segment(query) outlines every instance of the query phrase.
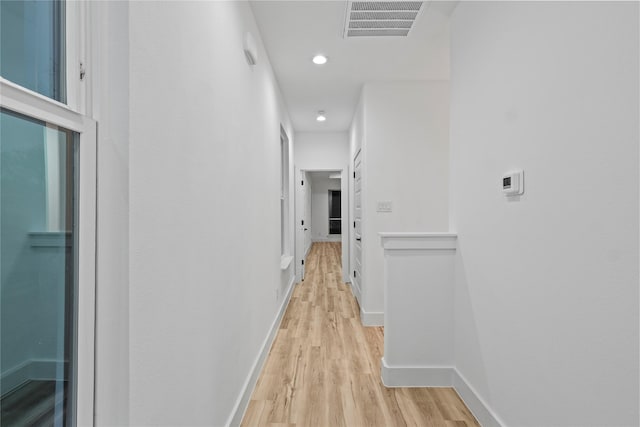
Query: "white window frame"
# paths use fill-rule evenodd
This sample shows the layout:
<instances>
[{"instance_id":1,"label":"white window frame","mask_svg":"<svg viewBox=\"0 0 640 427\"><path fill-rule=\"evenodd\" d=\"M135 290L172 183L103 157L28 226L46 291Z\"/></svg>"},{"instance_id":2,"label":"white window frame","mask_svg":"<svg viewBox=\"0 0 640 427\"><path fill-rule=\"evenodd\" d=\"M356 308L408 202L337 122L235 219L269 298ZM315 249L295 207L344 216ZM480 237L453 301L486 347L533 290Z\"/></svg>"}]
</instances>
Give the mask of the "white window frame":
<instances>
[{"instance_id":1,"label":"white window frame","mask_svg":"<svg viewBox=\"0 0 640 427\"><path fill-rule=\"evenodd\" d=\"M89 65L86 60L87 45L89 40L87 36L89 33L86 24L88 21L89 6L86 2L78 1L68 0L65 2L66 14L66 21L65 36L66 44L65 48L66 56L66 77L67 99L66 105L72 110L81 113L87 114L87 106L89 102L86 83L88 75L81 81L80 79L81 63L84 70L88 72Z\"/></svg>"},{"instance_id":2,"label":"white window frame","mask_svg":"<svg viewBox=\"0 0 640 427\"><path fill-rule=\"evenodd\" d=\"M78 169L77 173L78 185L78 212L77 219L78 247L77 272L78 284L76 300L78 305L75 319L76 347L74 377L76 382L75 394L69 397L75 399L75 413L70 415L74 426L94 426L95 335L96 234L97 136L97 126L94 120L84 115L89 101L85 88L86 82L80 80L80 59L86 50L87 38L85 28L87 9L84 2L66 1L66 58L67 104L64 104L18 85L0 77L0 106L20 114L79 133Z\"/></svg>"},{"instance_id":3,"label":"white window frame","mask_svg":"<svg viewBox=\"0 0 640 427\"><path fill-rule=\"evenodd\" d=\"M280 132L280 221L281 227L280 231L281 245L281 269L285 270L289 265L292 260L290 238L291 234L290 229L291 224L290 203L290 183L291 179L290 166L290 139L281 125Z\"/></svg>"},{"instance_id":4,"label":"white window frame","mask_svg":"<svg viewBox=\"0 0 640 427\"><path fill-rule=\"evenodd\" d=\"M288 255L287 233L288 225L288 141L285 133L281 131L280 140L280 216L281 222L280 220L281 228L280 232L281 242L281 257L284 257Z\"/></svg>"}]
</instances>

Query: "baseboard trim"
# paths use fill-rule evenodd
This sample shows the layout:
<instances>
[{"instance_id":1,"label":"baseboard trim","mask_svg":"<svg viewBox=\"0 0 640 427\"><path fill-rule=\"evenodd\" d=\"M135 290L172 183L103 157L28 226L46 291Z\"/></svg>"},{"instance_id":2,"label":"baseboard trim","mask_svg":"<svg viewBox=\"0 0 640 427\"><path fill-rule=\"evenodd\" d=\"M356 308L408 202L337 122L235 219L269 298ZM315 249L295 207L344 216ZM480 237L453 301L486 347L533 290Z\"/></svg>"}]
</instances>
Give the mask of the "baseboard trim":
<instances>
[{"instance_id":1,"label":"baseboard trim","mask_svg":"<svg viewBox=\"0 0 640 427\"><path fill-rule=\"evenodd\" d=\"M480 396L476 391L455 367L453 369L453 387L457 393L475 417L482 427L502 427L506 425L495 413L485 401Z\"/></svg>"},{"instance_id":2,"label":"baseboard trim","mask_svg":"<svg viewBox=\"0 0 640 427\"><path fill-rule=\"evenodd\" d=\"M260 351L255 361L245 382L231 414L228 419L226 426L240 426L250 400L251 395L256 385L257 381L270 350L283 317L290 300L295 283L295 274L290 282L284 299L264 341Z\"/></svg>"},{"instance_id":3,"label":"baseboard trim","mask_svg":"<svg viewBox=\"0 0 640 427\"><path fill-rule=\"evenodd\" d=\"M452 387L453 383L453 368L446 366L389 366L383 357L381 363L381 374L383 384L387 387Z\"/></svg>"},{"instance_id":4,"label":"baseboard trim","mask_svg":"<svg viewBox=\"0 0 640 427\"><path fill-rule=\"evenodd\" d=\"M502 427L506 425L495 413L463 376L455 367L439 366L389 366L383 357L381 361L381 375L383 384L388 388L403 387L452 387L460 397L482 427Z\"/></svg>"},{"instance_id":5,"label":"baseboard trim","mask_svg":"<svg viewBox=\"0 0 640 427\"><path fill-rule=\"evenodd\" d=\"M0 378L0 394L4 394L16 388L29 380L61 380L64 378L60 375L63 371L58 372L59 361L48 359L29 359L10 369L3 373Z\"/></svg>"},{"instance_id":6,"label":"baseboard trim","mask_svg":"<svg viewBox=\"0 0 640 427\"><path fill-rule=\"evenodd\" d=\"M361 321L364 326L384 326L384 312L368 312L362 309L362 304L361 306L360 313Z\"/></svg>"}]
</instances>

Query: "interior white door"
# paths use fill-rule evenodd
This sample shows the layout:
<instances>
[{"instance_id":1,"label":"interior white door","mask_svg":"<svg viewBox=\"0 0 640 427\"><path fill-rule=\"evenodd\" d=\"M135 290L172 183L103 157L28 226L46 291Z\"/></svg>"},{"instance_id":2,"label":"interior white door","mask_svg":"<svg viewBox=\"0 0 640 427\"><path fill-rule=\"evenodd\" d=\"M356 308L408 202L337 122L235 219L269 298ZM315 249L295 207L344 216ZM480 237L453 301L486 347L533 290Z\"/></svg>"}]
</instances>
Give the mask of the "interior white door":
<instances>
[{"instance_id":1,"label":"interior white door","mask_svg":"<svg viewBox=\"0 0 640 427\"><path fill-rule=\"evenodd\" d=\"M296 168L295 174L296 178L296 258L296 274L298 282L304 280L305 270L305 260L307 245L306 240L306 235L309 227L307 219L306 209L307 189L306 172Z\"/></svg>"},{"instance_id":2,"label":"interior white door","mask_svg":"<svg viewBox=\"0 0 640 427\"><path fill-rule=\"evenodd\" d=\"M354 221L353 225L354 229L354 240L353 244L354 252L353 275L352 280L358 294L361 294L362 276L362 236L361 232L362 212L362 196L361 151L359 150L356 154L353 161L354 181Z\"/></svg>"},{"instance_id":3,"label":"interior white door","mask_svg":"<svg viewBox=\"0 0 640 427\"><path fill-rule=\"evenodd\" d=\"M350 282L350 262L349 264L350 256L350 251L349 244L350 238L349 203L349 168L345 167L342 171L341 178L341 192L342 198L341 202L342 234L341 238L342 244L342 268L343 282Z\"/></svg>"},{"instance_id":4,"label":"interior white door","mask_svg":"<svg viewBox=\"0 0 640 427\"><path fill-rule=\"evenodd\" d=\"M312 184L309 173L308 171L304 171L303 176L304 188L303 193L305 201L305 207L303 213L304 224L303 228L304 240L304 257L306 260L306 255L308 254L312 244L312 226L311 228L312 220Z\"/></svg>"}]
</instances>

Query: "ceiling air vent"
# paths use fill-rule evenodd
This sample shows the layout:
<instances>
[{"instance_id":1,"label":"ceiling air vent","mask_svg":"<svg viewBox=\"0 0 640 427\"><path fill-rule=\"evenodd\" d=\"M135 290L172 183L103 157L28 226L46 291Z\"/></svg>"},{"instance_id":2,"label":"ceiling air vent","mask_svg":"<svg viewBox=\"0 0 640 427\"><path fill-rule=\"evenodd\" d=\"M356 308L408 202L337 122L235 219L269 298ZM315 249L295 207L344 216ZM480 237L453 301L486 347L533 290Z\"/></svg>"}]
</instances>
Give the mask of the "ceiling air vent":
<instances>
[{"instance_id":1,"label":"ceiling air vent","mask_svg":"<svg viewBox=\"0 0 640 427\"><path fill-rule=\"evenodd\" d=\"M423 8L424 1L352 1L348 1L344 32L344 37L398 36L404 37L408 35L413 25Z\"/></svg>"}]
</instances>

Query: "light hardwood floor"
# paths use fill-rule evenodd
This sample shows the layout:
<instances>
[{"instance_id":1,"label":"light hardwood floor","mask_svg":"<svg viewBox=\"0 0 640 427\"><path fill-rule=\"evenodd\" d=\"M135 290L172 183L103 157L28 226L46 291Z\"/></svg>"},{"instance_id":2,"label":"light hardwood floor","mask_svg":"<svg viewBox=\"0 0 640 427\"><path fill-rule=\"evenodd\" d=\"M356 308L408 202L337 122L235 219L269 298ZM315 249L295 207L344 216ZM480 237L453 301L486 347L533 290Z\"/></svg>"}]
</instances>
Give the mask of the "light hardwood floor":
<instances>
[{"instance_id":1,"label":"light hardwood floor","mask_svg":"<svg viewBox=\"0 0 640 427\"><path fill-rule=\"evenodd\" d=\"M370 426L419 426L423 427L454 426L480 426L452 388L386 388L380 380L380 361L383 349L383 327L362 327L359 317L359 307L348 286L341 281L341 243L314 243L306 262L306 279L296 286L265 365L261 373L242 422L242 426L343 426L347 427Z\"/></svg>"}]
</instances>

